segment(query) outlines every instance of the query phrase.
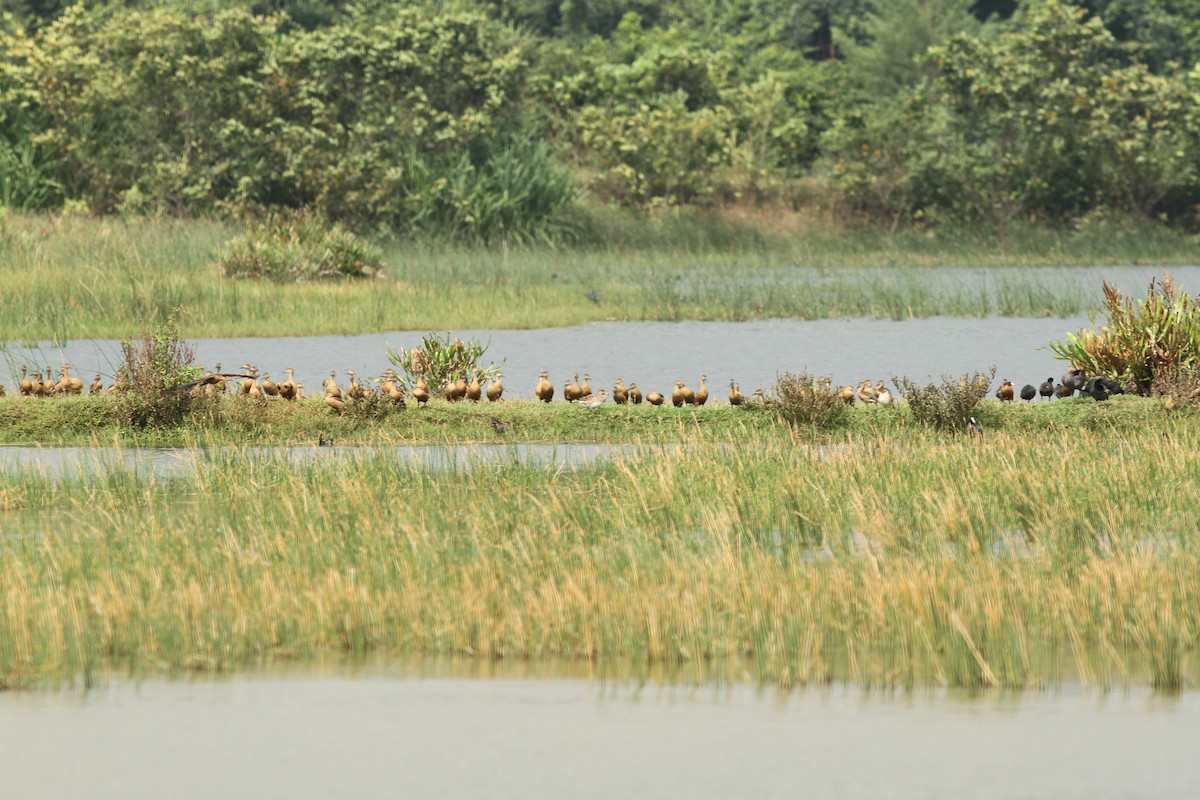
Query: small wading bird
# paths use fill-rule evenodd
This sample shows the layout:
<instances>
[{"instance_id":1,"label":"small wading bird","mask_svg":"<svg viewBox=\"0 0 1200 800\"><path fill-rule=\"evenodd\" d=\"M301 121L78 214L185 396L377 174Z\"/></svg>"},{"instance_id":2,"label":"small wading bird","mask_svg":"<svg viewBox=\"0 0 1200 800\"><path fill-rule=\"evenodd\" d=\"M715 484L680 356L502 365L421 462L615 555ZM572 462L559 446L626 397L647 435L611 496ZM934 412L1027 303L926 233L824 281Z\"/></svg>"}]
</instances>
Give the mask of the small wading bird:
<instances>
[{"instance_id":1,"label":"small wading bird","mask_svg":"<svg viewBox=\"0 0 1200 800\"><path fill-rule=\"evenodd\" d=\"M606 392L603 388L597 392L580 398L574 401L577 406L588 408L596 408L603 404L605 400Z\"/></svg>"}]
</instances>

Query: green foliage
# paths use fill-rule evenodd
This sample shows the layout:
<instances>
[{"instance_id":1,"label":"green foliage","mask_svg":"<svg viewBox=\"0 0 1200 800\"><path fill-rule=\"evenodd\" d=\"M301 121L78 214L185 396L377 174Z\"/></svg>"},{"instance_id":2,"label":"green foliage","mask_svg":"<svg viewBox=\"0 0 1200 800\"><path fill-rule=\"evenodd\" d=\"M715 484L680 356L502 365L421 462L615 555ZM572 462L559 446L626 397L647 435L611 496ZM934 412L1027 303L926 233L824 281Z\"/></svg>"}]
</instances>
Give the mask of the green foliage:
<instances>
[{"instance_id":1,"label":"green foliage","mask_svg":"<svg viewBox=\"0 0 1200 800\"><path fill-rule=\"evenodd\" d=\"M1144 391L1149 391L1155 382L1183 374L1200 365L1200 307L1183 291L1178 289L1168 273L1161 280L1151 280L1145 299L1136 303L1108 284L1104 283L1105 306L1108 322L1097 331L1083 330L1076 334L1068 334L1066 341L1050 343L1049 347L1057 356L1092 375L1108 376L1123 381L1133 381Z\"/></svg>"},{"instance_id":2,"label":"green foliage","mask_svg":"<svg viewBox=\"0 0 1200 800\"><path fill-rule=\"evenodd\" d=\"M201 394L181 387L201 377L203 371L193 364L195 351L182 337L174 317L144 328L139 340L124 339L121 344L122 361L117 374L117 382L120 389L114 414L121 426L136 428L177 426L205 400Z\"/></svg>"},{"instance_id":3,"label":"green foliage","mask_svg":"<svg viewBox=\"0 0 1200 800\"><path fill-rule=\"evenodd\" d=\"M805 372L798 374L787 372L776 380L766 404L768 410L792 427L806 427L821 430L827 430L843 426L848 422L851 408L831 389L831 379L814 377Z\"/></svg>"},{"instance_id":4,"label":"green foliage","mask_svg":"<svg viewBox=\"0 0 1200 800\"><path fill-rule=\"evenodd\" d=\"M468 381L490 377L499 372L501 365L491 364L485 367L480 362L489 345L472 339L465 342L457 337L452 339L448 331L444 337L432 332L424 336L420 346L409 349L401 348L399 352L387 345L387 358L392 365L403 372L399 382L407 388L412 386L418 377L424 377L432 392L461 377Z\"/></svg>"},{"instance_id":5,"label":"green foliage","mask_svg":"<svg viewBox=\"0 0 1200 800\"><path fill-rule=\"evenodd\" d=\"M1038 218L1069 218L1103 206L1143 214L1194 195L1199 183L1194 155L1200 145L1200 118L1195 81L1179 76L1157 76L1141 63L1123 64L1117 57L1116 41L1097 19L1085 20L1083 10L1051 0L1029 6L995 42L961 35L929 55L938 72L928 92L891 107L885 114L853 113L839 120L825 138L835 179L852 209L899 219L945 215L969 219L1006 219L1018 214Z\"/></svg>"},{"instance_id":6,"label":"green foliage","mask_svg":"<svg viewBox=\"0 0 1200 800\"><path fill-rule=\"evenodd\" d=\"M957 378L945 375L940 385L930 384L922 387L907 377L893 377L893 381L903 395L914 418L923 425L941 430L963 432L975 408L987 393L995 374L994 366L988 373L975 373L969 376L965 374Z\"/></svg>"},{"instance_id":7,"label":"green foliage","mask_svg":"<svg viewBox=\"0 0 1200 800\"><path fill-rule=\"evenodd\" d=\"M245 233L230 240L221 250L217 258L217 266L228 276L238 278L264 278L279 282L294 282L348 278L369 278L379 275L383 266L382 250L337 224L330 224L316 213L303 209L273 213Z\"/></svg>"},{"instance_id":8,"label":"green foliage","mask_svg":"<svg viewBox=\"0 0 1200 800\"><path fill-rule=\"evenodd\" d=\"M61 187L53 176L54 162L44 157L24 136L10 142L0 135L0 207L21 210L43 209L54 205L59 198Z\"/></svg>"}]
</instances>

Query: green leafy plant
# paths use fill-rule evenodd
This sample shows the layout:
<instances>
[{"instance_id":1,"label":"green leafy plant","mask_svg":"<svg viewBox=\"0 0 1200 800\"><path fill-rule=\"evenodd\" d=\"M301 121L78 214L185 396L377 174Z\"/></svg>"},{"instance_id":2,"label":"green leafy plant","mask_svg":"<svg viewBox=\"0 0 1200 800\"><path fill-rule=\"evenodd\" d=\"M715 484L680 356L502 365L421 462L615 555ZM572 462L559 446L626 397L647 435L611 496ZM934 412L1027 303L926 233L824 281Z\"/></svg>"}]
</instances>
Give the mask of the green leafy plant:
<instances>
[{"instance_id":1,"label":"green leafy plant","mask_svg":"<svg viewBox=\"0 0 1200 800\"><path fill-rule=\"evenodd\" d=\"M971 375L964 374L956 378L945 374L939 386L932 383L922 387L907 377L893 377L893 381L904 397L914 418L923 425L946 431L963 431L975 408L987 393L995 375L995 366L986 373L977 372Z\"/></svg>"},{"instance_id":2,"label":"green leafy plant","mask_svg":"<svg viewBox=\"0 0 1200 800\"><path fill-rule=\"evenodd\" d=\"M126 339L121 342L122 362L117 371L118 401L114 414L121 425L138 428L175 426L182 422L189 413L196 411L199 405L209 401L203 394L183 387L201 377L203 370L193 364L195 350L182 337L174 317L144 328L138 340Z\"/></svg>"},{"instance_id":3,"label":"green leafy plant","mask_svg":"<svg viewBox=\"0 0 1200 800\"><path fill-rule=\"evenodd\" d=\"M337 224L329 224L319 214L307 209L273 212L246 233L231 240L218 255L217 264L227 276L241 278L264 278L279 282L292 282L349 278L369 278L379 274L383 266L381 249Z\"/></svg>"},{"instance_id":4,"label":"green leafy plant","mask_svg":"<svg viewBox=\"0 0 1200 800\"><path fill-rule=\"evenodd\" d=\"M849 419L849 406L833 391L831 378L810 376L806 371L798 374L787 372L777 379L764 406L779 418L793 427L806 426L823 430L834 428L844 424Z\"/></svg>"},{"instance_id":5,"label":"green leafy plant","mask_svg":"<svg viewBox=\"0 0 1200 800\"><path fill-rule=\"evenodd\" d=\"M444 337L433 332L423 336L420 346L397 351L387 344L387 358L392 365L403 372L399 382L409 389L419 376L423 376L430 387L436 388L460 377L467 380L488 378L499 372L503 362L482 367L480 362L489 345L473 339L466 341L451 337L448 331Z\"/></svg>"},{"instance_id":6,"label":"green leafy plant","mask_svg":"<svg viewBox=\"0 0 1200 800\"><path fill-rule=\"evenodd\" d=\"M1200 365L1200 307L1183 291L1177 288L1169 273L1164 273L1163 278L1151 280L1145 299L1136 303L1107 282L1103 284L1108 322L1097 331L1084 330L1068 335L1065 341L1050 343L1049 348L1059 358L1087 371L1089 375L1104 375L1123 381L1133 381L1142 392L1150 392L1156 380L1170 371L1187 370Z\"/></svg>"}]
</instances>

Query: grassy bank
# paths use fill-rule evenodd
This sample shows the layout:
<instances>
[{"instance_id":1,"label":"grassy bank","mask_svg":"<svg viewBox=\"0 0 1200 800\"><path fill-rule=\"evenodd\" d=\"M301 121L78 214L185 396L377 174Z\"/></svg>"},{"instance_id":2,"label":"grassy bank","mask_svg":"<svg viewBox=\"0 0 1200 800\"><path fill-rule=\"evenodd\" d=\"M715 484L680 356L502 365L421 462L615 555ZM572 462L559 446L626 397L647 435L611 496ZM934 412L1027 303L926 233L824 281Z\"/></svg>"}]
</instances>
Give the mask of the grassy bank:
<instances>
[{"instance_id":1,"label":"grassy bank","mask_svg":"<svg viewBox=\"0 0 1200 800\"><path fill-rule=\"evenodd\" d=\"M597 409L582 409L561 401L546 405L531 400L473 404L432 400L427 407L390 410L379 418L352 414L336 415L317 397L295 402L257 402L231 394L202 405L185 424L172 428L133 429L120 426L116 399L83 397L42 400L18 397L0 397L0 444L88 445L118 443L131 446L186 446L199 441L214 445L265 444L313 444L324 436L340 444L528 442L532 443L709 441L732 436L757 434L827 443L877 437L903 440L926 433L903 403L887 408L860 405L853 408L845 426L826 431L803 428L791 431L771 414L752 408L734 408L719 400L703 408L606 405ZM1120 396L1103 403L1082 399L1023 404L984 400L975 414L989 433L1030 434L1093 430L1115 432L1130 428L1169 430L1200 421L1196 407L1165 408L1162 400ZM498 434L491 425L493 418L503 422L507 431Z\"/></svg>"},{"instance_id":2,"label":"grassy bank","mask_svg":"<svg viewBox=\"0 0 1200 800\"><path fill-rule=\"evenodd\" d=\"M1144 682L1171 689L1196 680L1193 650L1200 625L1200 519L1170 488L1200 482L1200 427L1188 426L998 434L982 438L913 435L901 449L882 439L826 450L797 447L789 437L743 434L677 450L653 450L598 467L566 472L523 465L445 472L412 469L383 454L305 462L230 452L204 459L186 482L113 473L104 480L51 481L29 473L0 476L6 529L0 547L0 686L17 687L116 670L225 670L264 660L306 658L329 652L461 654L485 658L564 658L640 664L702 663L719 675L795 685L850 680L884 685L1031 686L1071 676L1104 686Z\"/></svg>"},{"instance_id":3,"label":"grassy bank","mask_svg":"<svg viewBox=\"0 0 1200 800\"><path fill-rule=\"evenodd\" d=\"M1097 304L1097 287L1081 285L1066 273L1051 278L1022 273L1021 266L1197 262L1195 240L1160 227L1099 227L1063 232L1033 226L1001 231L921 231L845 230L819 223L687 215L655 221L597 214L590 245L567 250L446 248L430 244L392 243L386 247L387 277L364 283L285 285L223 278L211 264L215 252L236 230L214 221L88 219L10 215L0 220L0 330L7 341L121 338L135 333L147 319L163 318L178 308L188 337L347 334L404 329L533 328L615 320L889 317L1076 314ZM1011 266L995 278L993 291L982 291L977 281L929 276L928 266Z\"/></svg>"}]
</instances>

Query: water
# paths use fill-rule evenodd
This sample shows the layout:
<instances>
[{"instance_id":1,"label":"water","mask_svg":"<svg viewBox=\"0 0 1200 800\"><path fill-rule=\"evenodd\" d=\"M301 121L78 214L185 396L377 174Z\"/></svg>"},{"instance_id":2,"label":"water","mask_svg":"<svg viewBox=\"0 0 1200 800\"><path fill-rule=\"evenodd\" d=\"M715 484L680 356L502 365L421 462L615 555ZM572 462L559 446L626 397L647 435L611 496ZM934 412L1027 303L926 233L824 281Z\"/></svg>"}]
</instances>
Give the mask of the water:
<instances>
[{"instance_id":1,"label":"water","mask_svg":"<svg viewBox=\"0 0 1200 800\"><path fill-rule=\"evenodd\" d=\"M1018 387L1063 374L1064 366L1043 346L1089 324L1087 318L999 318L973 319L937 317L903 321L856 319L806 321L601 323L575 327L534 330L458 330L452 335L491 343L484 362L504 362L506 396L530 398L540 370L547 369L559 389L571 374L590 372L594 389L611 386L615 377L637 382L641 390L668 392L677 378L696 388L700 374L707 374L714 398L723 399L730 379L738 380L747 396L757 387L769 387L781 372L807 369L811 374L830 375L838 384L905 376L922 381L998 367L997 380L1009 376ZM380 375L388 366L385 349L389 342L395 349L417 346L425 332L410 331L368 335L194 340L197 362L211 367L219 362L225 372L237 371L244 362L256 364L281 381L286 367L295 367L297 381L305 385L309 394L320 394L322 380L335 368L343 385L345 370L354 369L361 375ZM9 389L15 386L21 364L57 367L66 360L88 384L96 372L111 376L119 359L119 343L109 340L74 341L60 349L44 344L33 349L10 346L6 354Z\"/></svg>"},{"instance_id":2,"label":"water","mask_svg":"<svg viewBox=\"0 0 1200 800\"><path fill-rule=\"evenodd\" d=\"M89 692L0 693L0 765L5 800L54 797L121 798L275 798L360 796L442 798L818 798L916 799L1069 798L1192 798L1200 796L1200 770L1195 767L1194 735L1200 722L1200 694L1164 696L1140 689L1106 694L1073 686L1052 692L970 694L956 691L894 692L842 687L782 694L746 686L615 685L580 678L457 678L370 671L351 676L342 671L331 674L300 672L206 681L115 682Z\"/></svg>"},{"instance_id":3,"label":"water","mask_svg":"<svg viewBox=\"0 0 1200 800\"><path fill-rule=\"evenodd\" d=\"M261 447L241 449L217 449L209 453L203 450L183 448L40 447L0 446L0 473L35 469L50 477L94 476L125 469L139 475L166 478L185 476L194 471L198 458L219 457L223 453L234 453L265 458L283 458L295 464L327 459L381 455L398 462L429 470L446 470L519 464L568 470L635 453L648 446L617 444L475 444L467 445L316 447Z\"/></svg>"}]
</instances>

